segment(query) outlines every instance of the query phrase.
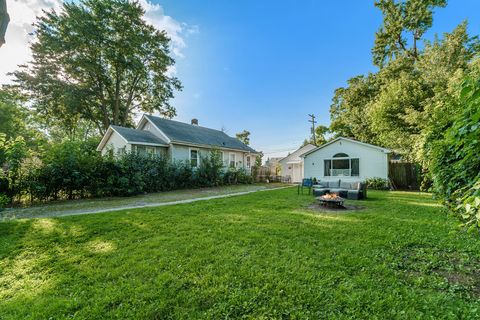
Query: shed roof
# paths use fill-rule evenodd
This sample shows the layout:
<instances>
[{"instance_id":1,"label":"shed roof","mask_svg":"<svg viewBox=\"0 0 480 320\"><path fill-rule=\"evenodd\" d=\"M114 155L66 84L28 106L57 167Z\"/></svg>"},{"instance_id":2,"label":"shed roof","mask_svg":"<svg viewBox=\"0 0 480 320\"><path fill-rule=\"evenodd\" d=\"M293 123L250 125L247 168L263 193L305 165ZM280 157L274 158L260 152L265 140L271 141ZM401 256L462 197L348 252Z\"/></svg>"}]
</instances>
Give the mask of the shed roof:
<instances>
[{"instance_id":1,"label":"shed roof","mask_svg":"<svg viewBox=\"0 0 480 320\"><path fill-rule=\"evenodd\" d=\"M337 138L332 140L324 144L305 153L300 156L304 157L321 149L340 140L350 141L351 142L362 145L368 147L373 148L385 153L389 153L392 151L391 150L371 144L366 143L352 139L343 137L339 137Z\"/></svg>"}]
</instances>

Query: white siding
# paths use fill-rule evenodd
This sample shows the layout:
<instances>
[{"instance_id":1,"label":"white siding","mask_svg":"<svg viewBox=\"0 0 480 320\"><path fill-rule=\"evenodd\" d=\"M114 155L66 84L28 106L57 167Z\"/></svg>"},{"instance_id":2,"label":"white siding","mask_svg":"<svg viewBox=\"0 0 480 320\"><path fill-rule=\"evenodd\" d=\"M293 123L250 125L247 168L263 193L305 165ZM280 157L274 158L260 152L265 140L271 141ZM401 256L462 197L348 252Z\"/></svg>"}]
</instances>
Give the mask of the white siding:
<instances>
[{"instance_id":1,"label":"white siding","mask_svg":"<svg viewBox=\"0 0 480 320\"><path fill-rule=\"evenodd\" d=\"M111 150L116 154L118 153L121 148L125 147L125 152L130 152L131 150L131 145L127 143L126 142L117 132L113 131L111 135L104 146L101 151L101 154L104 155Z\"/></svg>"},{"instance_id":2,"label":"white siding","mask_svg":"<svg viewBox=\"0 0 480 320\"><path fill-rule=\"evenodd\" d=\"M288 176L291 178L291 182L301 182L304 176L304 172L303 165L304 160L300 156L305 153L314 149L316 149L314 145L309 144L305 146L298 149L286 157L279 161L281 168L280 174L284 178Z\"/></svg>"},{"instance_id":3,"label":"white siding","mask_svg":"<svg viewBox=\"0 0 480 320\"><path fill-rule=\"evenodd\" d=\"M189 161L190 157L190 149L194 149L199 151L200 158L200 162L202 161L201 159L208 157L211 149L205 148L184 146L184 145L171 144L170 151L171 156L173 161ZM224 166L227 168L229 165L230 154L235 154L236 167L237 169L244 168L246 169L246 161L247 153L225 149L220 149L219 151L223 152L224 156L223 157ZM255 156L250 154L251 160L252 167L255 163Z\"/></svg>"},{"instance_id":4,"label":"white siding","mask_svg":"<svg viewBox=\"0 0 480 320\"><path fill-rule=\"evenodd\" d=\"M315 177L320 180L336 180L341 179L346 181L351 180L364 180L368 178L379 177L379 178L388 179L388 154L379 149L346 140L339 140L307 155L304 159L304 176L311 178ZM351 158L359 158L359 176L349 177L342 177L324 176L324 159L331 159L336 153L345 153Z\"/></svg>"}]
</instances>

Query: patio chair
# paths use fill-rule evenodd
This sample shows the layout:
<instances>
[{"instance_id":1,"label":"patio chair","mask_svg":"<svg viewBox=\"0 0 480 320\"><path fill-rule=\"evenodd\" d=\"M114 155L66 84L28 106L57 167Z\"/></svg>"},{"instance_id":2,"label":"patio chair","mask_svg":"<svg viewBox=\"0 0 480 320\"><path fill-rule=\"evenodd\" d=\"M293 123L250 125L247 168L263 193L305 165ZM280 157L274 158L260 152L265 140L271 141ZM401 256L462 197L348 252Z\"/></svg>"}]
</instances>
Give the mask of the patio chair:
<instances>
[{"instance_id":1,"label":"patio chair","mask_svg":"<svg viewBox=\"0 0 480 320\"><path fill-rule=\"evenodd\" d=\"M308 189L308 194L310 195L312 190L313 182L313 180L309 178L304 178L300 184L298 185L297 190L297 194L300 194L300 190L303 195L303 189L306 188Z\"/></svg>"}]
</instances>

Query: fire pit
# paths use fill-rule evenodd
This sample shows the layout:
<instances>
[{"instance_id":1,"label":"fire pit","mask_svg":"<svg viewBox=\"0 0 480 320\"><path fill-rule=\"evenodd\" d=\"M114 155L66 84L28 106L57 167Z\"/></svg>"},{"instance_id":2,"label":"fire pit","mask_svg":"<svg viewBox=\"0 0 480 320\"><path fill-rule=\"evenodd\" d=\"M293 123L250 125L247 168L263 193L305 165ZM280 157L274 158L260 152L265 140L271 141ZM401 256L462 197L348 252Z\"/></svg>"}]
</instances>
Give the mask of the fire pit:
<instances>
[{"instance_id":1,"label":"fire pit","mask_svg":"<svg viewBox=\"0 0 480 320\"><path fill-rule=\"evenodd\" d=\"M329 193L322 196L316 198L320 203L321 204L327 207L332 207L341 208L345 207L343 206L345 199L333 193Z\"/></svg>"}]
</instances>

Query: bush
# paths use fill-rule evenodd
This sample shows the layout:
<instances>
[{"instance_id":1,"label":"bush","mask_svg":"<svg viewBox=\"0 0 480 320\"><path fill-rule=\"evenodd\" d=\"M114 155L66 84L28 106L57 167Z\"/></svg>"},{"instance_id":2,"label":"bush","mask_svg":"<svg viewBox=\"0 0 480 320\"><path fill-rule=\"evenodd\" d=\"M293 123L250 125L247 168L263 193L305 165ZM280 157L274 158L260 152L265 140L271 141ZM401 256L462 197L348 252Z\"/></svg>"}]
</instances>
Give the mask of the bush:
<instances>
[{"instance_id":1,"label":"bush","mask_svg":"<svg viewBox=\"0 0 480 320\"><path fill-rule=\"evenodd\" d=\"M5 207L7 205L10 203L10 199L4 194L0 194L0 211L2 211Z\"/></svg>"},{"instance_id":2,"label":"bush","mask_svg":"<svg viewBox=\"0 0 480 320\"><path fill-rule=\"evenodd\" d=\"M381 178L375 177L377 178L372 178L366 179L367 188L369 189L378 190L388 190L390 189L390 185L388 180Z\"/></svg>"},{"instance_id":3,"label":"bush","mask_svg":"<svg viewBox=\"0 0 480 320\"><path fill-rule=\"evenodd\" d=\"M466 226L473 227L480 227L480 216L479 212L480 206L480 138L480 81L467 80L464 84L459 97L460 103L463 107L463 113L454 116L452 125L444 133L443 137L432 144L430 155L431 163L431 171L434 190L439 197L444 200L445 204L463 220Z\"/></svg>"},{"instance_id":4,"label":"bush","mask_svg":"<svg viewBox=\"0 0 480 320\"><path fill-rule=\"evenodd\" d=\"M64 198L73 199L92 197L117 196L129 196L143 193L164 191L196 187L210 187L226 184L249 183L253 182L252 176L245 171L232 168L224 171L220 152L214 150L206 157L201 160L199 168L192 168L188 162L184 161L171 162L167 158L155 155L133 153L129 153L119 158L115 158L111 155L102 157L94 150L98 141L90 140L85 142L67 141L54 145L41 157L17 158L21 160L14 162L15 166L10 165L11 161L7 164L16 171L0 175L0 192L4 193L11 198L46 201Z\"/></svg>"}]
</instances>

